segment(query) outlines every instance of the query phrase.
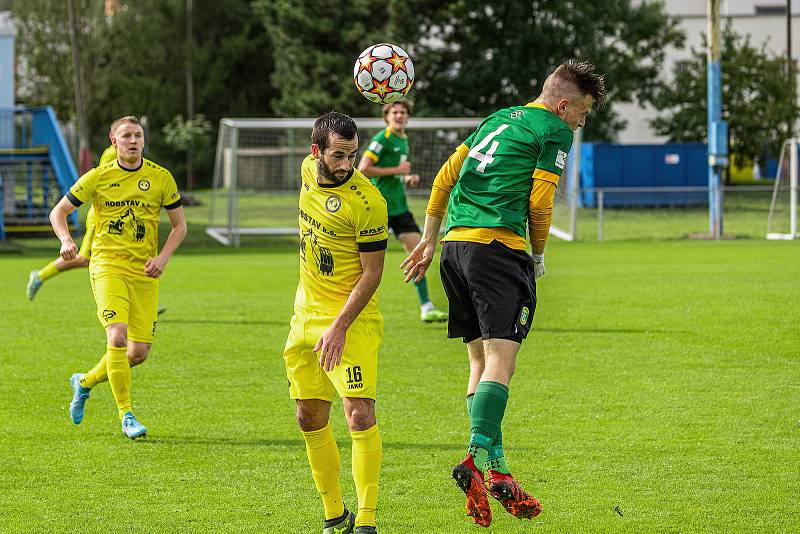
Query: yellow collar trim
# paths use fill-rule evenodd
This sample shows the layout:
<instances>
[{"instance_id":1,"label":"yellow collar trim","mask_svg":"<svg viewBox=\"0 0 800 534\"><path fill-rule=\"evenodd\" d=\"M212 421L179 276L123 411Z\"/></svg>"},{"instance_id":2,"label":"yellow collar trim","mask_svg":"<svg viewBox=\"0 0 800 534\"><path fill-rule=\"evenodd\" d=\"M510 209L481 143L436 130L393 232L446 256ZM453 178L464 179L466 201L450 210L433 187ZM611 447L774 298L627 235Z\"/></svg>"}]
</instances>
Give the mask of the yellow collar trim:
<instances>
[{"instance_id":1,"label":"yellow collar trim","mask_svg":"<svg viewBox=\"0 0 800 534\"><path fill-rule=\"evenodd\" d=\"M544 104L535 102L530 102L525 105L525 107L530 107L548 110L549 111L548 109Z\"/></svg>"}]
</instances>

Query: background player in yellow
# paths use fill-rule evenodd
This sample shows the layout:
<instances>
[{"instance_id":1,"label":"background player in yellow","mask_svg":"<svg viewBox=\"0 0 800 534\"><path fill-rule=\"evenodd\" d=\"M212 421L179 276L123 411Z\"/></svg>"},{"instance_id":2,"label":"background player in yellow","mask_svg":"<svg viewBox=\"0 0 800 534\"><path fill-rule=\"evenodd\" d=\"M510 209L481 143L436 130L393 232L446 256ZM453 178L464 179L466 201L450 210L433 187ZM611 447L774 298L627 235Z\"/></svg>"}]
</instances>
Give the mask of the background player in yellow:
<instances>
[{"instance_id":1,"label":"background player in yellow","mask_svg":"<svg viewBox=\"0 0 800 534\"><path fill-rule=\"evenodd\" d=\"M409 254L419 243L421 234L407 203L405 186L416 187L421 183L419 175L411 173L411 164L408 160L409 144L405 129L411 113L410 104L406 100L384 105L382 111L387 127L373 136L359 163L359 170L372 181L387 201L389 227ZM426 277L422 277L419 281L414 282L420 305L420 318L425 323L446 321L447 315L435 307L429 297Z\"/></svg>"},{"instance_id":2,"label":"background player in yellow","mask_svg":"<svg viewBox=\"0 0 800 534\"><path fill-rule=\"evenodd\" d=\"M519 518L532 518L542 510L539 502L527 493L512 476L503 450L501 425L509 396L509 384L515 369L518 350L529 332L536 304L536 279L544 274L544 250L551 222L554 194L572 142L574 130L583 126L590 110L603 104L606 94L604 80L590 63L569 59L546 78L541 93L533 103L501 109L486 118L441 168L434 181L421 242L403 263L407 281L422 276L432 261L443 216L447 216L447 232L444 238L439 272L449 301L448 338L461 337L466 344L471 369L466 393L471 432L465 460L455 466L452 475L467 497L467 512L478 525L489 527L492 517L486 490L510 513ZM531 255L527 254L526 234L530 235Z\"/></svg>"},{"instance_id":3,"label":"background player in yellow","mask_svg":"<svg viewBox=\"0 0 800 534\"><path fill-rule=\"evenodd\" d=\"M66 261L60 256L40 269L34 269L30 274L26 290L29 300L33 300L38 291L47 280L63 272L77 268L87 268L89 264L91 249L95 228L94 210L90 207L86 216L85 231L78 254L73 260ZM112 143L101 155L98 166L114 161L117 157L116 147ZM113 132L109 132L110 139Z\"/></svg>"},{"instance_id":4,"label":"background player in yellow","mask_svg":"<svg viewBox=\"0 0 800 534\"><path fill-rule=\"evenodd\" d=\"M91 256L91 249L95 231L95 223L94 210L91 206L87 212L85 223L85 232L77 255L73 260L65 261L60 256L40 269L35 269L31 271L26 289L27 297L32 301L45 281L63 272L78 268L88 268ZM118 159L116 148L112 142L102 153L99 160L98 167ZM159 307L158 316L166 311L164 307ZM130 362L132 366L142 362ZM110 140L113 132L109 132Z\"/></svg>"},{"instance_id":5,"label":"background player in yellow","mask_svg":"<svg viewBox=\"0 0 800 534\"><path fill-rule=\"evenodd\" d=\"M67 226L67 216L83 203L91 201L97 219L90 265L90 277L97 308L97 315L106 332L107 350L95 367L85 374L74 374L69 380L74 392L69 411L74 423L79 424L83 418L84 404L92 387L107 378L110 384L122 425L123 434L132 439L143 436L147 430L134 416L132 411L130 362L141 362L147 357L154 338L157 321L158 280L171 256L185 237L187 230L179 193L173 177L166 169L142 157L144 142L144 131L135 116L128 116L113 121L111 139L118 152L116 160L93 169L82 176L51 212L50 219L57 237L61 242L60 257L67 261L75 259L78 251ZM159 254L157 233L161 207L166 209L173 228Z\"/></svg>"},{"instance_id":6,"label":"background player in yellow","mask_svg":"<svg viewBox=\"0 0 800 534\"><path fill-rule=\"evenodd\" d=\"M324 506L323 534L348 533L368 534L376 532L376 510L382 447L375 414L378 351L383 337L383 318L378 309L376 291L381 280L388 238L386 203L378 190L354 166L358 145L357 126L349 116L329 111L315 122L312 132L311 154L303 162L301 170L302 181L299 200L299 220L301 232L300 274L290 331L284 351L290 397L296 400L296 416L305 444L312 475ZM348 511L342 500L340 485L340 457L329 421L331 404L336 395L341 397L352 440L352 472L358 500L358 515Z\"/></svg>"}]
</instances>

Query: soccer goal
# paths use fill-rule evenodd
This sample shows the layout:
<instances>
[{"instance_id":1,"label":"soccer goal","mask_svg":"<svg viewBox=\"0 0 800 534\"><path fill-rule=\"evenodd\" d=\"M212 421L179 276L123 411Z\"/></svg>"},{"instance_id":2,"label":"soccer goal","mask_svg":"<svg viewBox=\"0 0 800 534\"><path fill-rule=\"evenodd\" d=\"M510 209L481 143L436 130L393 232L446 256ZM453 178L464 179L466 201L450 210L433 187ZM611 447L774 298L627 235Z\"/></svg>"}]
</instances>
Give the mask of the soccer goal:
<instances>
[{"instance_id":1,"label":"soccer goal","mask_svg":"<svg viewBox=\"0 0 800 534\"><path fill-rule=\"evenodd\" d=\"M220 121L207 234L226 246L239 247L242 236L273 236L297 234L297 195L300 184L299 175L301 162L309 154L311 132L315 118L281 119L245 119L225 118ZM413 118L407 127L412 171L422 177L419 188L407 189L412 209L420 220L425 215L418 210L423 209L436 173L454 150L481 123L479 118ZM563 180L557 191L552 234L558 237L571 240L574 233L574 205L569 204L578 197L571 192L571 180ZM384 120L376 118L356 118L361 142L359 157L372 135L385 127Z\"/></svg>"},{"instance_id":2,"label":"soccer goal","mask_svg":"<svg viewBox=\"0 0 800 534\"><path fill-rule=\"evenodd\" d=\"M776 240L789 240L798 238L798 220L797 216L798 206L798 180L799 168L798 164L800 144L800 139L795 138L785 141L781 149L768 218L767 239Z\"/></svg>"}]
</instances>

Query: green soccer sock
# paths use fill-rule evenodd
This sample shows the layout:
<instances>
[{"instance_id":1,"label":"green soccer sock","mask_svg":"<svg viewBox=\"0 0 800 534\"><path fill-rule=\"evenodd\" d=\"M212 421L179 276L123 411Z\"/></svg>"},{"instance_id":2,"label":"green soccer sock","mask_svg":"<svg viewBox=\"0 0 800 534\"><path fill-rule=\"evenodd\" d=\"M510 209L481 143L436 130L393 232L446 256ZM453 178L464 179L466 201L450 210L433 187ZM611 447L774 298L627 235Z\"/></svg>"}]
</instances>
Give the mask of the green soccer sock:
<instances>
[{"instance_id":1,"label":"green soccer sock","mask_svg":"<svg viewBox=\"0 0 800 534\"><path fill-rule=\"evenodd\" d=\"M491 447L489 450L488 457L486 463L486 469L496 471L505 474L510 474L510 469L505 458L502 443L502 429L494 439ZM474 393L467 395L466 399L468 415L471 417L472 405L474 397Z\"/></svg>"},{"instance_id":2,"label":"green soccer sock","mask_svg":"<svg viewBox=\"0 0 800 534\"><path fill-rule=\"evenodd\" d=\"M430 301L428 293L427 282L425 276L418 282L414 282L415 287L418 295L419 300L421 305L423 305Z\"/></svg>"},{"instance_id":3,"label":"green soccer sock","mask_svg":"<svg viewBox=\"0 0 800 534\"><path fill-rule=\"evenodd\" d=\"M473 457L478 468L482 470L489 468L495 470L504 469L500 472L509 472L505 461L502 446L501 424L508 398L508 387L500 383L488 381L478 383L475 394L467 397L467 404L471 422L471 439L468 451ZM492 462L488 463L491 458Z\"/></svg>"},{"instance_id":4,"label":"green soccer sock","mask_svg":"<svg viewBox=\"0 0 800 534\"><path fill-rule=\"evenodd\" d=\"M495 438L489 452L486 464L486 469L505 474L510 474L510 469L505 458L502 443L502 431Z\"/></svg>"},{"instance_id":5,"label":"green soccer sock","mask_svg":"<svg viewBox=\"0 0 800 534\"><path fill-rule=\"evenodd\" d=\"M472 457L475 467L482 472L486 470L486 464L493 440L488 436L479 432L473 432L470 437L470 441L466 451L467 455Z\"/></svg>"}]
</instances>

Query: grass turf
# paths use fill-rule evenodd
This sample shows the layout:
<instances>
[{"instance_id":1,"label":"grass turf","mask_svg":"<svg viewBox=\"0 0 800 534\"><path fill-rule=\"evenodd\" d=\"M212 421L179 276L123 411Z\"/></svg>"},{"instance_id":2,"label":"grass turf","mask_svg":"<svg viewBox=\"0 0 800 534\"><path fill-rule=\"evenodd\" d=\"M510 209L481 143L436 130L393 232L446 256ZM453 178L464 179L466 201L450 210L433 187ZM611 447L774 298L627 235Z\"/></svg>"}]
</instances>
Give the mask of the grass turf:
<instances>
[{"instance_id":1,"label":"grass turf","mask_svg":"<svg viewBox=\"0 0 800 534\"><path fill-rule=\"evenodd\" d=\"M800 370L796 275L800 253L795 243L745 241L677 242L551 243L532 334L521 350L503 430L512 470L544 504L544 513L530 523L516 520L497 506L491 532L796 532L800 527L799 426ZM297 276L297 257L293 247L233 254L197 251L174 257L162 282L161 304L167 307L150 360L134 370L134 401L141 420L151 430L144 441L132 443L121 435L109 387L101 384L93 393L82 426L68 422L69 374L91 367L105 348L85 272L68 272L46 283L32 304L23 297L28 270L47 261L39 255L1 258L0 385L0 529L4 532L319 532L321 510L288 399L282 357ZM381 297L387 332L380 356L379 418L385 449L378 514L382 532L466 533L478 531L463 514L463 496L448 479L451 466L462 457L468 430L464 399L467 365L462 343L446 340L444 325L419 325L413 289L402 284L397 266L404 256L395 242L388 255ZM351 508L356 502L349 472L349 439L338 403L332 420L341 450L344 497ZM435 302L445 302L434 272L431 285Z\"/></svg>"}]
</instances>

